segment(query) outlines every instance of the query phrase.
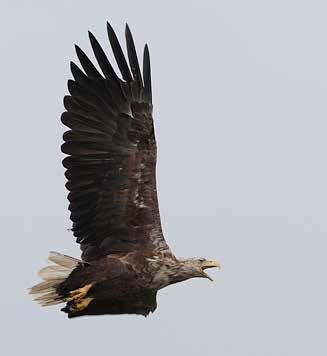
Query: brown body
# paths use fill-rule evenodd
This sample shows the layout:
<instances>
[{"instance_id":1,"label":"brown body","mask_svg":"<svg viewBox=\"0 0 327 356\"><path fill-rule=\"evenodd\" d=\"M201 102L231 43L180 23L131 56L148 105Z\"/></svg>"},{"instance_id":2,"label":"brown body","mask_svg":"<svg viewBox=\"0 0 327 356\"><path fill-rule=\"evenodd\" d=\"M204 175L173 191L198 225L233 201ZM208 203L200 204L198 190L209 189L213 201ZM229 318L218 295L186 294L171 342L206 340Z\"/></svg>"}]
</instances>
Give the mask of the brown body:
<instances>
[{"instance_id":1,"label":"brown body","mask_svg":"<svg viewBox=\"0 0 327 356\"><path fill-rule=\"evenodd\" d=\"M80 312L69 313L70 308L74 305L74 301L70 301L65 311L71 316L102 314L138 314L147 315L150 311L153 312L156 307L156 290L151 288L151 283L152 275L148 273L144 269L146 265L146 257L143 255L129 254L129 256L108 256L101 259L94 264L87 263L79 264L73 271L66 280L57 287L57 293L63 296L68 296L71 291L80 288L81 285L92 285L83 298L93 298L89 305ZM143 266L142 270L136 270L137 267Z\"/></svg>"}]
</instances>

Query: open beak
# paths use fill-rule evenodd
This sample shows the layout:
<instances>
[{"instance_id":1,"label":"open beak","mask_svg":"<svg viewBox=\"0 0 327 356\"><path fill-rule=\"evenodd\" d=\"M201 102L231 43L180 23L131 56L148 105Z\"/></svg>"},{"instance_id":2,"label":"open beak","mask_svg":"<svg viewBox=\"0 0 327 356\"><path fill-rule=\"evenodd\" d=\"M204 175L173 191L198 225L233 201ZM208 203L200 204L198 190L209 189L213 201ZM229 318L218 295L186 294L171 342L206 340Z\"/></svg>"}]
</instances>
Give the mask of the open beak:
<instances>
[{"instance_id":1,"label":"open beak","mask_svg":"<svg viewBox=\"0 0 327 356\"><path fill-rule=\"evenodd\" d=\"M201 266L202 272L204 277L208 278L210 281L214 281L213 280L204 270L208 268L213 268L215 267L221 269L221 266L219 262L215 260L207 260L203 262Z\"/></svg>"}]
</instances>

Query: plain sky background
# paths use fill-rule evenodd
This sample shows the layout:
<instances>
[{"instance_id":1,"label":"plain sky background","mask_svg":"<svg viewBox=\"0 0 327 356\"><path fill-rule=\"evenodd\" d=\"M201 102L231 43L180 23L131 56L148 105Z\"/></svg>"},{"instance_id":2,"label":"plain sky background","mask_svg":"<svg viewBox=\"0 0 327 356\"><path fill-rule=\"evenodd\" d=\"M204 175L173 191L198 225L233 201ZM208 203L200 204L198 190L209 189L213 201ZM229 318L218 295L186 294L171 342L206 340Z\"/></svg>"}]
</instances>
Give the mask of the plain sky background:
<instances>
[{"instance_id":1,"label":"plain sky background","mask_svg":"<svg viewBox=\"0 0 327 356\"><path fill-rule=\"evenodd\" d=\"M1 55L1 261L1 355L20 356L96 355L191 356L195 355L254 356L325 356L327 352L326 322L327 182L327 1L276 0L176 1L78 1L2 0L0 5ZM70 232L60 146L64 129L59 120L69 72L69 61L75 58L73 44L77 43L91 55L86 31L91 29L105 48L109 48L105 30L106 20L110 20L122 41L125 21L130 24L139 52L146 41L151 49L155 122L159 153L158 168L159 199L165 236L176 255L181 257L200 256L219 259L223 266L222 272L211 272L216 281L192 280L164 289L159 294L157 311L146 319L138 316L87 317L68 320L57 306L46 309L31 301L25 290L40 280L35 272L44 265L49 249L79 257L79 249Z\"/></svg>"}]
</instances>

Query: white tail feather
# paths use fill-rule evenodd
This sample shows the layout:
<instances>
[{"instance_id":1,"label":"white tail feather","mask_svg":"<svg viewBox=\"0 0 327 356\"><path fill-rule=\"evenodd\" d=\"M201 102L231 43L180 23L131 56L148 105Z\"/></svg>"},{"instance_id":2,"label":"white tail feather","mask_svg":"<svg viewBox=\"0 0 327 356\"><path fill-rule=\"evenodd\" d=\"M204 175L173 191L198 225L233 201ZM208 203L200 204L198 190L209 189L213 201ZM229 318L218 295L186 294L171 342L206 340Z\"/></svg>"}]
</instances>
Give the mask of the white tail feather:
<instances>
[{"instance_id":1,"label":"white tail feather","mask_svg":"<svg viewBox=\"0 0 327 356\"><path fill-rule=\"evenodd\" d=\"M56 279L63 279L67 278L71 271L72 270L58 265L50 265L52 266L48 266L41 269L38 274L42 278L46 281Z\"/></svg>"},{"instance_id":2,"label":"white tail feather","mask_svg":"<svg viewBox=\"0 0 327 356\"><path fill-rule=\"evenodd\" d=\"M68 256L55 252L50 252L49 261L55 263L43 268L39 272L40 277L44 280L41 282L29 289L29 293L33 295L33 299L38 302L43 306L58 304L64 302L60 296L56 293L56 287L64 281L70 274L77 265L81 261L72 257Z\"/></svg>"},{"instance_id":3,"label":"white tail feather","mask_svg":"<svg viewBox=\"0 0 327 356\"><path fill-rule=\"evenodd\" d=\"M57 252L51 251L49 255L49 261L54 262L54 263L63 267L69 268L71 269L75 268L78 263L81 262L79 259L74 258L70 256L64 255Z\"/></svg>"}]
</instances>

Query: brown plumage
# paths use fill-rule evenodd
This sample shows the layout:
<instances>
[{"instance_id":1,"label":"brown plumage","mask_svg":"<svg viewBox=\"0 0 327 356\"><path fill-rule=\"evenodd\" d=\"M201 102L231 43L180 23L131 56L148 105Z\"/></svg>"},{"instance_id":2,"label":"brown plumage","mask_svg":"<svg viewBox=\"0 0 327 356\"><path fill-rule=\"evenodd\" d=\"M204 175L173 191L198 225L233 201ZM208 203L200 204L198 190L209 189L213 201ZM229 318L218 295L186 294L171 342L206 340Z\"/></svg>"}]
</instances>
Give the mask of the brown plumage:
<instances>
[{"instance_id":1,"label":"brown plumage","mask_svg":"<svg viewBox=\"0 0 327 356\"><path fill-rule=\"evenodd\" d=\"M55 264L40 271L43 282L32 288L31 292L41 304L48 305L66 302L65 312L71 317L84 315L133 313L145 315L156 309L156 295L158 290L170 284L194 277L208 277L203 269L220 266L217 262L200 259L179 260L173 255L164 239L161 226L156 187L156 159L157 153L152 114L152 100L150 59L147 44L144 49L143 60L143 75L140 69L132 34L126 24L127 61L114 31L108 22L107 29L110 44L122 78L117 75L96 38L89 31L89 36L94 54L102 73L100 73L81 49L75 45L77 55L83 71L72 61L71 68L74 80L68 80L69 95L64 98L65 111L61 118L63 124L70 129L64 133L63 152L68 155L63 161L66 172L70 217L73 223L72 231L82 249L82 261L56 253L51 253L49 259Z\"/></svg>"}]
</instances>

